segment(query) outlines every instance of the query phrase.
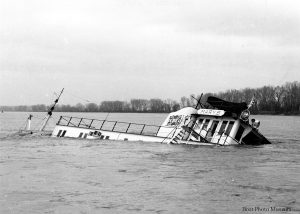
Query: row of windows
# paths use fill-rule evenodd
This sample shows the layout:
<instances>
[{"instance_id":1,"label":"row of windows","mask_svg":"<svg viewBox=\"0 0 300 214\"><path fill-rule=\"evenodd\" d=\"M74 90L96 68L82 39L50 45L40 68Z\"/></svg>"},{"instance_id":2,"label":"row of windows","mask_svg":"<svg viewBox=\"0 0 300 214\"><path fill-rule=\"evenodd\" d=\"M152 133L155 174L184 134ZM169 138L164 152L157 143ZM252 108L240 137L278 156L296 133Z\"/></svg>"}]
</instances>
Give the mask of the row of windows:
<instances>
[{"instance_id":1,"label":"row of windows","mask_svg":"<svg viewBox=\"0 0 300 214\"><path fill-rule=\"evenodd\" d=\"M221 133L226 133L224 134L229 135L232 128L234 124L234 121L227 121L223 120L218 132ZM200 129L208 131L208 126L210 122L210 119L200 119L198 123ZM210 128L212 130L210 130L213 134L215 133L217 128L220 121L216 120L214 120L211 125Z\"/></svg>"},{"instance_id":2,"label":"row of windows","mask_svg":"<svg viewBox=\"0 0 300 214\"><path fill-rule=\"evenodd\" d=\"M109 136L107 136L101 135L101 132L100 132L94 131L96 132L90 132L89 135L96 135L100 137L100 139L109 139ZM57 133L57 137L64 137L67 131L65 130L59 130L58 135ZM87 138L88 134L89 133L85 133L81 132L78 137L79 138Z\"/></svg>"},{"instance_id":3,"label":"row of windows","mask_svg":"<svg viewBox=\"0 0 300 214\"><path fill-rule=\"evenodd\" d=\"M225 133L223 134L229 135L231 131L235 121L226 121L228 120L221 121L217 120L213 120L209 128L208 126L211 120L209 119L199 119L198 124L199 127L201 131L202 130L211 131L208 133L212 136L214 135L216 131L221 134ZM243 133L245 128L241 125L240 126L235 137L235 138L238 142L242 136ZM217 128L219 124L219 122L222 122L219 129L217 130Z\"/></svg>"}]
</instances>

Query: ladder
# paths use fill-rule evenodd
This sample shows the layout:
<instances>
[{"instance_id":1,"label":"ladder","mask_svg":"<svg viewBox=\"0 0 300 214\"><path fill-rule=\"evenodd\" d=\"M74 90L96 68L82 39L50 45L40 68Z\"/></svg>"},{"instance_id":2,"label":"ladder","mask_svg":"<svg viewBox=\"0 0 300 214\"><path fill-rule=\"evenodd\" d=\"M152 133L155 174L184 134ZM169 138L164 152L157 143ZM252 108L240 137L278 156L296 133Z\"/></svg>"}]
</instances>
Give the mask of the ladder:
<instances>
[{"instance_id":1,"label":"ladder","mask_svg":"<svg viewBox=\"0 0 300 214\"><path fill-rule=\"evenodd\" d=\"M173 137L170 142L170 144L178 144L178 140L182 140L183 137L186 131L183 129L181 130L180 130L178 134Z\"/></svg>"},{"instance_id":2,"label":"ladder","mask_svg":"<svg viewBox=\"0 0 300 214\"><path fill-rule=\"evenodd\" d=\"M209 139L208 141L205 137L203 137L198 133L193 130L193 129L186 126L182 126L182 130L179 131L178 134L173 137L170 142L172 144L177 144L179 143L178 140L183 140L184 136L187 134L188 134L188 137L185 139L184 140L189 141L191 137L192 136L199 139L200 142L206 143L210 143Z\"/></svg>"}]
</instances>

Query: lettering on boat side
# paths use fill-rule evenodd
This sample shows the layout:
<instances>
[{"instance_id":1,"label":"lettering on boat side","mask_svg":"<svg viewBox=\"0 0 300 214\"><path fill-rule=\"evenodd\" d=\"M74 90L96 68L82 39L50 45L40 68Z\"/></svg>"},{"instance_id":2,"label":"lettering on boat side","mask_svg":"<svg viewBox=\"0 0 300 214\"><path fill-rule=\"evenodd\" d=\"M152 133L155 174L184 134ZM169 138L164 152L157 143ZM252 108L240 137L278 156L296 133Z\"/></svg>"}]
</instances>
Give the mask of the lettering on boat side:
<instances>
[{"instance_id":1,"label":"lettering on boat side","mask_svg":"<svg viewBox=\"0 0 300 214\"><path fill-rule=\"evenodd\" d=\"M191 116L179 115L171 115L169 118L167 125L168 126L176 126L180 124L183 120L184 118L184 123L186 123L186 122L190 117Z\"/></svg>"},{"instance_id":2,"label":"lettering on boat side","mask_svg":"<svg viewBox=\"0 0 300 214\"><path fill-rule=\"evenodd\" d=\"M225 111L223 110L206 109L199 109L198 112L198 114L206 115L219 116L220 116L224 115Z\"/></svg>"}]
</instances>

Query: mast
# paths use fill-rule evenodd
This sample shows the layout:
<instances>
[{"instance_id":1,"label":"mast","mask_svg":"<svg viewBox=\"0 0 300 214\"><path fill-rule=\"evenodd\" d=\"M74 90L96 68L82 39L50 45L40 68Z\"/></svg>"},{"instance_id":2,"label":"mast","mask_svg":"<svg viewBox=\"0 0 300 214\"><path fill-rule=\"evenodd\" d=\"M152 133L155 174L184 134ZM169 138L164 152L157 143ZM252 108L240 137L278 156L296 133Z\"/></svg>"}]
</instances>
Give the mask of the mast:
<instances>
[{"instance_id":1,"label":"mast","mask_svg":"<svg viewBox=\"0 0 300 214\"><path fill-rule=\"evenodd\" d=\"M43 131L48 122L48 121L52 115L52 113L55 108L55 107L59 100L61 95L62 95L62 94L64 90L64 88L63 88L60 93L56 100L55 99L54 103L50 108L47 113L47 114L46 118L45 118L43 123L39 130L39 131Z\"/></svg>"}]
</instances>

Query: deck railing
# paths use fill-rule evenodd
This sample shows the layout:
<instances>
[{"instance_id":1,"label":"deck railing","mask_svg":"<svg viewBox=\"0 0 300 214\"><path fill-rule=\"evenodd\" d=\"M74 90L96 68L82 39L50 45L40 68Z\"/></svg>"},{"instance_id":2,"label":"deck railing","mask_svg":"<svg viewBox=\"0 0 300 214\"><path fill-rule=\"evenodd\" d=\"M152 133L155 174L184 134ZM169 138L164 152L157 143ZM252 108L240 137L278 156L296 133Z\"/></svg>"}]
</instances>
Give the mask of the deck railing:
<instances>
[{"instance_id":1,"label":"deck railing","mask_svg":"<svg viewBox=\"0 0 300 214\"><path fill-rule=\"evenodd\" d=\"M162 126L133 123L123 122L114 121L102 120L83 118L64 116L60 116L60 118L56 125L58 125L83 128L93 129L105 131L110 131L124 133L137 134L141 135L156 136Z\"/></svg>"}]
</instances>

